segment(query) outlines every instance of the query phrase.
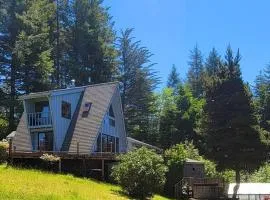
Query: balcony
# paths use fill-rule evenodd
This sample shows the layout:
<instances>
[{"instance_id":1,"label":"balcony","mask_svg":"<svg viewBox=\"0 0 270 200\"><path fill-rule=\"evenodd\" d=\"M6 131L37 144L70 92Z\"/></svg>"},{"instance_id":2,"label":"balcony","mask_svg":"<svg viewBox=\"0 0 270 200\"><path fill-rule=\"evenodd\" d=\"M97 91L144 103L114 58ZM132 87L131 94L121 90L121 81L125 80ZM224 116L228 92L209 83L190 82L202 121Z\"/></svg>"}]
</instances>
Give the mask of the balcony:
<instances>
[{"instance_id":1,"label":"balcony","mask_svg":"<svg viewBox=\"0 0 270 200\"><path fill-rule=\"evenodd\" d=\"M43 128L52 127L52 122L51 113L49 112L36 112L34 113L28 113L27 115L28 123L28 127L31 128Z\"/></svg>"}]
</instances>

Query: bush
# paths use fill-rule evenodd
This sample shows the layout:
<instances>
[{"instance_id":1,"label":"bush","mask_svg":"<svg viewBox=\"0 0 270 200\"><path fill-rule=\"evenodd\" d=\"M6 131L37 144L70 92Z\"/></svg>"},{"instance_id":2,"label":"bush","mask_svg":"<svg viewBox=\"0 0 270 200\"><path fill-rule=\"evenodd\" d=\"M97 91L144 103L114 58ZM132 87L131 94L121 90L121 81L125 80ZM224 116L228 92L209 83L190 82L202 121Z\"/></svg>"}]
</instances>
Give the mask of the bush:
<instances>
[{"instance_id":1,"label":"bush","mask_svg":"<svg viewBox=\"0 0 270 200\"><path fill-rule=\"evenodd\" d=\"M6 161L8 157L8 153L7 153L9 145L7 141L3 140L4 141L0 141L0 163L6 162Z\"/></svg>"},{"instance_id":2,"label":"bush","mask_svg":"<svg viewBox=\"0 0 270 200\"><path fill-rule=\"evenodd\" d=\"M4 118L0 115L0 140L6 137L8 133L8 120Z\"/></svg>"},{"instance_id":3,"label":"bush","mask_svg":"<svg viewBox=\"0 0 270 200\"><path fill-rule=\"evenodd\" d=\"M144 147L120 156L120 160L119 164L115 165L112 170L112 174L113 178L117 181L125 192L132 196L137 198L144 199L152 196L154 192L160 191L165 183L165 174L167 170L166 166L164 165L164 161L162 157L153 151Z\"/></svg>"}]
</instances>

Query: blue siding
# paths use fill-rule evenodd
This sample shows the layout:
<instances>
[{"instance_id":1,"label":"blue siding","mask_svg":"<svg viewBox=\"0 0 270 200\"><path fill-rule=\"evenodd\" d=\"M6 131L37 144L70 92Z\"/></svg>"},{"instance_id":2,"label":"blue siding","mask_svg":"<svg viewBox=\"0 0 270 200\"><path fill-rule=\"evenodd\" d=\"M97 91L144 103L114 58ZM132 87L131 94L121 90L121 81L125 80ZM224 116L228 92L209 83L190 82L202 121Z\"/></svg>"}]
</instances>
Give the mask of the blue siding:
<instances>
[{"instance_id":1,"label":"blue siding","mask_svg":"<svg viewBox=\"0 0 270 200\"><path fill-rule=\"evenodd\" d=\"M56 92L58 91L53 92L51 97L50 106L52 115L54 134L54 150L56 151L60 151L63 142L66 134L73 115L79 100L82 90L80 89L81 90L76 90L72 93L66 93ZM61 116L61 112L62 100L71 104L71 119L64 118Z\"/></svg>"},{"instance_id":2,"label":"blue siding","mask_svg":"<svg viewBox=\"0 0 270 200\"><path fill-rule=\"evenodd\" d=\"M103 120L102 129L101 127L101 132L104 134L118 137L119 136L117 131L116 130L116 126L114 127L109 124L109 116L108 112L107 112Z\"/></svg>"}]
</instances>

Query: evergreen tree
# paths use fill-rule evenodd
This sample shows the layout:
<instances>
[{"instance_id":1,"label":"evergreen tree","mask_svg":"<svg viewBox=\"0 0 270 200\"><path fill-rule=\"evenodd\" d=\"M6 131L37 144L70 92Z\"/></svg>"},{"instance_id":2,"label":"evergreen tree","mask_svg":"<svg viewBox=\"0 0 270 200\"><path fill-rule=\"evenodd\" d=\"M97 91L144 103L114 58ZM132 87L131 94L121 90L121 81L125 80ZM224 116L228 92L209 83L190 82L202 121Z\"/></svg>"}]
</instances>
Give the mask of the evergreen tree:
<instances>
[{"instance_id":1,"label":"evergreen tree","mask_svg":"<svg viewBox=\"0 0 270 200\"><path fill-rule=\"evenodd\" d=\"M270 136L269 131L270 133L270 93L269 95L270 87L270 65L267 65L264 71L264 73L260 72L260 74L256 77L255 84L254 92L255 94L255 102L257 113L258 115L261 128L265 130Z\"/></svg>"},{"instance_id":2,"label":"evergreen tree","mask_svg":"<svg viewBox=\"0 0 270 200\"><path fill-rule=\"evenodd\" d=\"M9 1L1 1L0 4L0 76L3 80L1 84L1 89L3 96L1 94L1 101L9 102L0 105L6 105L5 110L7 110L5 115L8 116L9 126L8 132L15 130L16 126L16 122L15 115L17 102L16 101L18 94L17 86L21 84L20 77L18 72L20 68L20 64L18 60L17 55L14 51L16 40L20 31L20 25L17 19L17 15L22 13L25 9L25 5L23 1L17 0L11 0Z\"/></svg>"},{"instance_id":3,"label":"evergreen tree","mask_svg":"<svg viewBox=\"0 0 270 200\"><path fill-rule=\"evenodd\" d=\"M52 49L52 45L50 42L50 28L48 24L53 20L53 15L55 11L55 5L49 0L30 0L26 2L26 11L19 15L18 16L19 22L21 22L22 31L19 33L14 50L16 53L21 67L20 72L21 70L23 84L20 90L27 92L25 93L49 90L49 75L53 69Z\"/></svg>"},{"instance_id":4,"label":"evergreen tree","mask_svg":"<svg viewBox=\"0 0 270 200\"><path fill-rule=\"evenodd\" d=\"M56 0L55 3L56 8L54 15L54 19L50 25L53 36L50 41L53 45L53 50L54 68L54 72L51 77L52 81L52 87L57 88L61 88L65 87L70 83L71 79L71 70L72 64L71 60L72 48L73 29L72 28L74 24L74 18L73 5L74 1L64 0Z\"/></svg>"},{"instance_id":5,"label":"evergreen tree","mask_svg":"<svg viewBox=\"0 0 270 200\"><path fill-rule=\"evenodd\" d=\"M236 184L237 182L236 192L239 185L240 179L240 171L243 170L251 171L258 167L265 157L265 149L260 140L260 136L258 131L256 118L254 114L254 110L252 103L251 95L248 90L241 77L239 64L240 58L239 50L234 58L230 47L228 47L225 58L226 59L225 68L227 71L227 77L219 76L220 80L211 88L207 88L206 93L206 104L204 110L206 115L205 130L208 153L209 158L213 159L217 162L219 169L233 169L236 173Z\"/></svg>"},{"instance_id":6,"label":"evergreen tree","mask_svg":"<svg viewBox=\"0 0 270 200\"><path fill-rule=\"evenodd\" d=\"M156 74L152 69L153 63L151 63L150 59L152 55L146 47L141 47L140 41L132 41L135 39L131 36L132 32L132 29L128 29L121 32L121 36L122 37L118 38L120 57L120 62L118 79L120 80L121 84L121 92L123 108L124 114L126 119L125 121L128 134L136 138L144 141L148 141L154 143L155 139L152 136L150 123L152 123L153 117L153 108L154 96L153 92L158 82L158 77L157 79Z\"/></svg>"},{"instance_id":7,"label":"evergreen tree","mask_svg":"<svg viewBox=\"0 0 270 200\"><path fill-rule=\"evenodd\" d=\"M117 53L114 46L115 36L113 29L113 24L107 8L102 5L102 0L74 0L73 10L74 14L73 19L74 23L72 27L73 36L72 41L72 50L70 55L71 69L71 77L76 80L76 85L83 85L91 83L97 83L111 81L116 73L116 59Z\"/></svg>"},{"instance_id":8,"label":"evergreen tree","mask_svg":"<svg viewBox=\"0 0 270 200\"><path fill-rule=\"evenodd\" d=\"M176 68L175 65L173 65L170 73L168 77L167 85L168 86L166 87L173 88L175 91L180 83L180 80L179 73L178 73Z\"/></svg>"},{"instance_id":9,"label":"evergreen tree","mask_svg":"<svg viewBox=\"0 0 270 200\"><path fill-rule=\"evenodd\" d=\"M206 60L205 64L205 68L207 76L211 76L210 77L214 76L218 73L220 62L221 64L221 60L220 56L215 48L213 48L210 52L208 58Z\"/></svg>"},{"instance_id":10,"label":"evergreen tree","mask_svg":"<svg viewBox=\"0 0 270 200\"><path fill-rule=\"evenodd\" d=\"M197 44L191 52L190 50L190 60L188 63L189 67L188 76L188 82L191 88L193 95L197 98L202 97L203 93L203 70L204 72L203 64L203 60L201 52L198 47Z\"/></svg>"}]
</instances>

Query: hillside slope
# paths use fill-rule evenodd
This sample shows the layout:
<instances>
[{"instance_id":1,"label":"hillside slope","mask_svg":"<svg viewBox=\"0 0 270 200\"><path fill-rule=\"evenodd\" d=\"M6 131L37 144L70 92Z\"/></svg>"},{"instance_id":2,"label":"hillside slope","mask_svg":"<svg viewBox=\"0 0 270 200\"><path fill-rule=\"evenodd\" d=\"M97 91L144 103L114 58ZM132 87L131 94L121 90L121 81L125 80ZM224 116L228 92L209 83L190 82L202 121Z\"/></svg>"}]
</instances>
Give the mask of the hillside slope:
<instances>
[{"instance_id":1,"label":"hillside slope","mask_svg":"<svg viewBox=\"0 0 270 200\"><path fill-rule=\"evenodd\" d=\"M0 199L3 200L18 200L64 200L114 200L119 199L121 200L130 199L126 196L122 195L119 187L111 184L107 184L90 179L77 178L70 175L66 175L54 174L43 172L36 170L14 169L16 168L7 167L4 165L0 165ZM167 199L159 196L155 196L154 199L157 200L163 200Z\"/></svg>"}]
</instances>

